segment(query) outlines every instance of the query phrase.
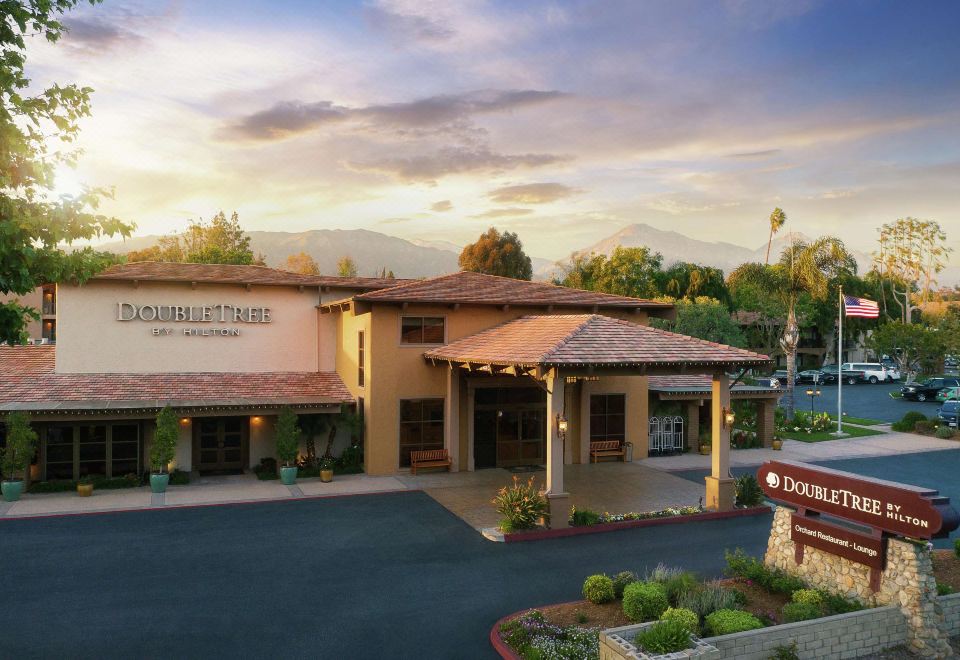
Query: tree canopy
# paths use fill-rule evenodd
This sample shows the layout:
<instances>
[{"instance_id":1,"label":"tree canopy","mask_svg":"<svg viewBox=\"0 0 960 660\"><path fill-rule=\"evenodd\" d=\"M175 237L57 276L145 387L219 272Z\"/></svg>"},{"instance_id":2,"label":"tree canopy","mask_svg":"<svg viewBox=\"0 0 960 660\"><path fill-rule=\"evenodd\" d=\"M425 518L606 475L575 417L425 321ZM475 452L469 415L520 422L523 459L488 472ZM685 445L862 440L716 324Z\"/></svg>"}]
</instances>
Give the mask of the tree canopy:
<instances>
[{"instance_id":1,"label":"tree canopy","mask_svg":"<svg viewBox=\"0 0 960 660\"><path fill-rule=\"evenodd\" d=\"M188 228L181 234L175 234L160 238L157 244L146 249L130 252L127 256L127 262L152 261L190 263L252 265L263 265L263 257L255 256L250 247L250 238L240 226L237 212L235 210L228 219L221 209L208 223L202 219L190 221Z\"/></svg>"},{"instance_id":2,"label":"tree canopy","mask_svg":"<svg viewBox=\"0 0 960 660\"><path fill-rule=\"evenodd\" d=\"M888 285L891 296L901 310L901 322L912 323L915 297L921 304L928 301L937 275L944 269L950 250L946 244L946 234L937 222L906 217L880 227L879 250L874 256L874 263Z\"/></svg>"},{"instance_id":3,"label":"tree canopy","mask_svg":"<svg viewBox=\"0 0 960 660\"><path fill-rule=\"evenodd\" d=\"M51 43L58 41L65 29L58 19L81 0L22 1L0 0L0 129L0 294L24 295L45 283L84 281L115 261L115 257L88 247L66 250L74 241L117 235L128 237L134 225L97 213L99 202L109 191L87 187L80 195L54 197L55 169L75 165L79 153L73 144L78 134L80 120L90 115L92 88L54 84L34 94L29 92L30 80L25 74L26 37L40 37ZM23 342L25 319L36 312L16 302L0 303L0 341L15 343Z\"/></svg>"},{"instance_id":4,"label":"tree canopy","mask_svg":"<svg viewBox=\"0 0 960 660\"><path fill-rule=\"evenodd\" d=\"M727 306L715 299L703 296L692 299L662 299L675 303L676 313L676 320L652 318L649 323L655 327L718 343L741 347L746 347L746 338L740 327L732 317Z\"/></svg>"},{"instance_id":5,"label":"tree canopy","mask_svg":"<svg viewBox=\"0 0 960 660\"><path fill-rule=\"evenodd\" d=\"M866 344L878 356L887 355L895 360L903 373L918 369L928 374L942 369L944 357L947 352L948 337L935 328L919 324L904 323L899 320L880 325L867 339Z\"/></svg>"},{"instance_id":6,"label":"tree canopy","mask_svg":"<svg viewBox=\"0 0 960 660\"><path fill-rule=\"evenodd\" d=\"M603 254L592 254L588 256L574 256L567 267L563 278L556 281L559 285L588 290L641 298L652 298L659 295L658 280L662 275L661 270L662 256L658 253L652 253L647 247L634 247L630 248L617 246L609 257Z\"/></svg>"},{"instance_id":7,"label":"tree canopy","mask_svg":"<svg viewBox=\"0 0 960 660\"><path fill-rule=\"evenodd\" d=\"M337 264L338 276L343 277L356 277L358 273L356 264L350 256L344 256L339 259Z\"/></svg>"},{"instance_id":8,"label":"tree canopy","mask_svg":"<svg viewBox=\"0 0 960 660\"><path fill-rule=\"evenodd\" d=\"M319 266L312 256L303 251L288 256L282 268L287 271L305 275L319 275L320 271Z\"/></svg>"},{"instance_id":9,"label":"tree canopy","mask_svg":"<svg viewBox=\"0 0 960 660\"><path fill-rule=\"evenodd\" d=\"M532 279L532 261L524 252L522 244L516 233L506 232L501 233L492 226L475 243L465 246L459 258L459 265L462 270L513 278L528 281Z\"/></svg>"}]
</instances>

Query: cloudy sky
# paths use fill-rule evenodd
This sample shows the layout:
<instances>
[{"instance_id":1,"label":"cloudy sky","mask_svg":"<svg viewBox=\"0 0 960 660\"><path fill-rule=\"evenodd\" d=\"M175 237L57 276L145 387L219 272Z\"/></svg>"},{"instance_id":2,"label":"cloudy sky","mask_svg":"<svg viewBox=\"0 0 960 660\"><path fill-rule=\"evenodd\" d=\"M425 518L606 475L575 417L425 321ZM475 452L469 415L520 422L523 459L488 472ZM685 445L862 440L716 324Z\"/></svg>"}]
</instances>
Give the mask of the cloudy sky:
<instances>
[{"instance_id":1,"label":"cloudy sky","mask_svg":"<svg viewBox=\"0 0 960 660\"><path fill-rule=\"evenodd\" d=\"M365 228L404 237L465 243L491 224L518 232L532 254L557 259L635 222L754 247L766 241L766 217L774 205L785 208L793 228L808 234L835 233L859 249L871 249L878 225L909 214L939 220L960 248L960 39L960 6L955 2L914 2L778 0L537 2L394 0L359 2L219 0L160 2L111 0L75 11L66 20L72 31L57 45L31 44L28 63L36 84L77 82L94 87L94 116L82 124L85 155L77 171L60 175L63 191L79 182L116 188L116 199L106 210L137 223L139 235L181 229L188 219L236 209L247 229Z\"/></svg>"}]
</instances>

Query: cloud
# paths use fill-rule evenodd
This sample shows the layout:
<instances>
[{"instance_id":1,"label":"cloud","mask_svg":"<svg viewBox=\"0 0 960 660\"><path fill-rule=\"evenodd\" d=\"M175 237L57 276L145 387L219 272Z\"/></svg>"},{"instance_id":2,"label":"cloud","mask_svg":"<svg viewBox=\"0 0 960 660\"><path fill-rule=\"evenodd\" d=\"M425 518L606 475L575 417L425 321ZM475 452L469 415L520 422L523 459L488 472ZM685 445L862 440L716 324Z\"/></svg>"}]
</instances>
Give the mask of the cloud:
<instances>
[{"instance_id":1,"label":"cloud","mask_svg":"<svg viewBox=\"0 0 960 660\"><path fill-rule=\"evenodd\" d=\"M735 159L761 159L770 157L778 154L783 151L780 149L767 149L765 150L727 154L725 157Z\"/></svg>"},{"instance_id":2,"label":"cloud","mask_svg":"<svg viewBox=\"0 0 960 660\"><path fill-rule=\"evenodd\" d=\"M441 42L448 41L456 35L456 31L448 24L443 23L435 16L427 16L420 14L401 13L397 10L383 6L369 6L364 8L364 15L371 27L380 31L394 35L404 41L410 40L418 42Z\"/></svg>"},{"instance_id":3,"label":"cloud","mask_svg":"<svg viewBox=\"0 0 960 660\"><path fill-rule=\"evenodd\" d=\"M453 209L453 204L448 200L444 200L433 203L430 208L432 212L445 212L449 211Z\"/></svg>"},{"instance_id":4,"label":"cloud","mask_svg":"<svg viewBox=\"0 0 960 660\"><path fill-rule=\"evenodd\" d=\"M66 21L67 34L64 38L64 43L90 51L105 50L119 45L142 40L141 36L115 23L111 23L99 18L73 18Z\"/></svg>"},{"instance_id":5,"label":"cloud","mask_svg":"<svg viewBox=\"0 0 960 660\"><path fill-rule=\"evenodd\" d=\"M487 218L513 217L527 215L534 213L534 209L524 208L505 208L501 209L492 209L480 214L470 216L478 219Z\"/></svg>"},{"instance_id":6,"label":"cloud","mask_svg":"<svg viewBox=\"0 0 960 660\"><path fill-rule=\"evenodd\" d=\"M353 108L336 105L330 101L306 103L298 100L278 102L270 108L247 115L222 127L219 136L226 139L255 140L278 140L309 131L327 123L351 120L359 127L366 126L375 130L441 129L455 127L461 131L469 131L469 119L476 115L509 111L558 99L566 95L558 91L524 90L482 90L456 95L438 95L401 103L379 104Z\"/></svg>"},{"instance_id":7,"label":"cloud","mask_svg":"<svg viewBox=\"0 0 960 660\"><path fill-rule=\"evenodd\" d=\"M491 191L486 195L494 201L499 203L540 204L552 202L565 198L580 192L580 190L558 183L534 183L528 184L505 186Z\"/></svg>"},{"instance_id":8,"label":"cloud","mask_svg":"<svg viewBox=\"0 0 960 660\"><path fill-rule=\"evenodd\" d=\"M476 172L496 173L523 167L534 168L566 161L570 157L543 153L507 154L497 153L485 148L476 149L456 147L442 148L430 155L421 155L348 163L350 167L358 171L377 172L391 175L401 180L409 182L417 181L430 183L446 175Z\"/></svg>"}]
</instances>

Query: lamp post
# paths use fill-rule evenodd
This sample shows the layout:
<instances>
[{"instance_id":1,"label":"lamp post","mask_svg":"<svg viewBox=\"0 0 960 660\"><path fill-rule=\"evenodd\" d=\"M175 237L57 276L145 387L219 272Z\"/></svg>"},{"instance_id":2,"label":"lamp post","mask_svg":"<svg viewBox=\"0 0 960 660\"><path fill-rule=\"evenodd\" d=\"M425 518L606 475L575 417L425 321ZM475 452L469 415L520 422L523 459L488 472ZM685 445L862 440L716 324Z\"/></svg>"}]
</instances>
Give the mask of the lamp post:
<instances>
[{"instance_id":1,"label":"lamp post","mask_svg":"<svg viewBox=\"0 0 960 660\"><path fill-rule=\"evenodd\" d=\"M817 389L807 389L806 393L810 398L811 417L814 413L814 401L816 397L821 395L821 391Z\"/></svg>"}]
</instances>

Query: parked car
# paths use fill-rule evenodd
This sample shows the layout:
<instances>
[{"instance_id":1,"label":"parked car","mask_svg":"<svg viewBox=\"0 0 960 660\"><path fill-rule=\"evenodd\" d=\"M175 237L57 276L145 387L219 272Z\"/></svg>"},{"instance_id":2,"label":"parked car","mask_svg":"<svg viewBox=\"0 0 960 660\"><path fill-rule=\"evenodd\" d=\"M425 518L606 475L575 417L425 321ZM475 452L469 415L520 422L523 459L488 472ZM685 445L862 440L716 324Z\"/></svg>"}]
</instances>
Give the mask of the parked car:
<instances>
[{"instance_id":1,"label":"parked car","mask_svg":"<svg viewBox=\"0 0 960 660\"><path fill-rule=\"evenodd\" d=\"M954 428L958 428L958 420L960 420L960 401L947 401L937 411L937 418L949 426Z\"/></svg>"},{"instance_id":2,"label":"parked car","mask_svg":"<svg viewBox=\"0 0 960 660\"><path fill-rule=\"evenodd\" d=\"M843 382L847 384L851 385L863 382L867 382L865 373L866 372L848 369L844 369L842 373ZM825 364L820 369L823 373L837 378L840 372L835 364Z\"/></svg>"},{"instance_id":3,"label":"parked car","mask_svg":"<svg viewBox=\"0 0 960 660\"><path fill-rule=\"evenodd\" d=\"M775 379L782 385L786 385L788 380L788 374L787 370L777 370L771 374L770 378ZM799 374L795 372L794 377L794 384L799 383Z\"/></svg>"},{"instance_id":4,"label":"parked car","mask_svg":"<svg viewBox=\"0 0 960 660\"><path fill-rule=\"evenodd\" d=\"M841 368L845 371L849 370L864 371L866 380L873 385L880 382L892 382L900 379L900 372L895 368L888 368L881 363L878 362L874 363L844 363Z\"/></svg>"},{"instance_id":5,"label":"parked car","mask_svg":"<svg viewBox=\"0 0 960 660\"><path fill-rule=\"evenodd\" d=\"M800 371L798 375L799 377L798 382L803 383L821 384L836 383L837 379L837 373L829 373L816 369Z\"/></svg>"},{"instance_id":6,"label":"parked car","mask_svg":"<svg viewBox=\"0 0 960 660\"><path fill-rule=\"evenodd\" d=\"M951 400L960 400L960 387L947 387L936 393L936 400L941 402Z\"/></svg>"},{"instance_id":7,"label":"parked car","mask_svg":"<svg viewBox=\"0 0 960 660\"><path fill-rule=\"evenodd\" d=\"M937 394L942 390L949 387L960 387L960 377L938 377L929 379L920 383L915 383L901 387L901 394L904 399L913 400L922 402L935 399Z\"/></svg>"}]
</instances>

